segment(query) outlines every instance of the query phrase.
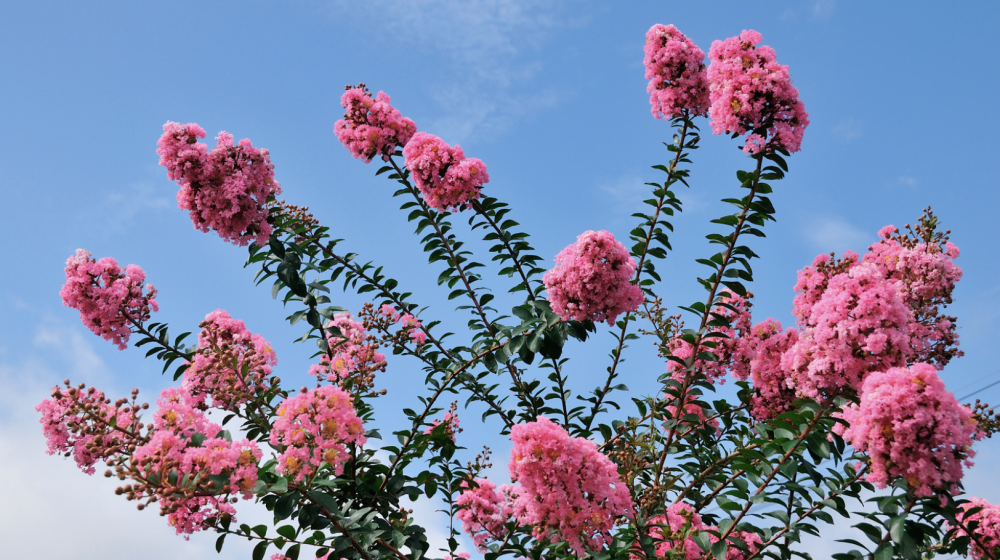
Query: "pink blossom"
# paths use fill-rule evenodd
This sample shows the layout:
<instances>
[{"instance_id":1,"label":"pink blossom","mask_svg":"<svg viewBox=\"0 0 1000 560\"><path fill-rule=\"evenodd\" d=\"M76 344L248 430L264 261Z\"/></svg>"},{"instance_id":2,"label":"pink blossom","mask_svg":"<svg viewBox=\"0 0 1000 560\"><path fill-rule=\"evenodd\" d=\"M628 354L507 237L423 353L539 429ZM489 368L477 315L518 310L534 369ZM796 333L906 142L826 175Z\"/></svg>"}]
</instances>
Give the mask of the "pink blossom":
<instances>
[{"instance_id":1,"label":"pink blossom","mask_svg":"<svg viewBox=\"0 0 1000 560\"><path fill-rule=\"evenodd\" d=\"M792 384L800 395L816 399L848 389L857 392L864 377L871 372L904 365L911 352L908 327L913 316L897 286L886 282L880 270L870 263L859 263L830 278L824 291L807 313L796 310L802 328L796 341L782 357L781 367L791 373Z\"/></svg>"},{"instance_id":2,"label":"pink blossom","mask_svg":"<svg viewBox=\"0 0 1000 560\"><path fill-rule=\"evenodd\" d=\"M698 359L693 362L694 370L705 375L708 382L721 384L725 383L726 368L731 364L733 354L736 349L740 333L744 333L750 328L750 302L735 293L722 298L712 310L713 318L705 332L722 334L726 337L707 337L701 342L698 352L712 352L719 359L713 361ZM688 363L692 362L694 347L678 335L670 340L668 347L672 355ZM685 368L678 362L671 360L667 362L667 371L672 373L675 380L682 381L687 374ZM728 320L729 326L721 326L721 321L720 317Z\"/></svg>"},{"instance_id":3,"label":"pink blossom","mask_svg":"<svg viewBox=\"0 0 1000 560\"><path fill-rule=\"evenodd\" d=\"M337 313L327 326L338 328L340 336L328 331L328 343L331 349L332 358L324 353L320 363L310 367L309 374L334 382L356 376L365 376L378 371L385 371L386 363L384 354L378 352L379 344L373 335L368 334L363 324L351 318L349 312Z\"/></svg>"},{"instance_id":4,"label":"pink blossom","mask_svg":"<svg viewBox=\"0 0 1000 560\"><path fill-rule=\"evenodd\" d=\"M260 390L267 389L267 378L277 361L276 355L262 335L251 333L242 321L234 319L225 311L220 309L208 314L201 324L202 330L199 334L199 346L193 361L183 375L183 387L197 399L211 398L212 405L225 410L236 411Z\"/></svg>"},{"instance_id":5,"label":"pink blossom","mask_svg":"<svg viewBox=\"0 0 1000 560\"><path fill-rule=\"evenodd\" d=\"M424 434L432 434L440 426L443 434L447 435L451 439L452 443L456 441L455 434L460 431L459 426L459 419L457 415L452 412L449 412L444 414L443 420L435 419L430 426L428 426L424 432Z\"/></svg>"},{"instance_id":6,"label":"pink blossom","mask_svg":"<svg viewBox=\"0 0 1000 560\"><path fill-rule=\"evenodd\" d=\"M533 526L533 536L538 540L564 541L580 556L586 555L588 550L597 550L610 541L610 531L620 517L632 515L632 501L627 487L621 481L615 464L597 450L596 444L584 438L571 438L565 430L545 417L539 416L536 422L515 425L511 430L513 448L509 467L512 480L518 482L522 488L512 505L520 524Z\"/></svg>"},{"instance_id":7,"label":"pink blossom","mask_svg":"<svg viewBox=\"0 0 1000 560\"><path fill-rule=\"evenodd\" d=\"M545 273L543 279L553 311L562 316L563 320L591 320L595 322L605 321L612 326L618 315L635 311L643 301L642 289L631 282L636 272L637 264L626 248L607 231L587 231L578 236L577 241L563 249L555 258L556 266Z\"/></svg>"},{"instance_id":8,"label":"pink blossom","mask_svg":"<svg viewBox=\"0 0 1000 560\"><path fill-rule=\"evenodd\" d=\"M485 165L481 160L474 158L466 158L460 146L451 147L437 136L425 133L416 133L403 150L407 168L411 173L415 184L430 207L442 212L457 211L471 206L472 201L479 198L482 186L490 180Z\"/></svg>"},{"instance_id":9,"label":"pink blossom","mask_svg":"<svg viewBox=\"0 0 1000 560\"><path fill-rule=\"evenodd\" d=\"M739 36L713 42L709 52L710 63L708 72L711 106L709 113L714 134L733 133L742 135L750 131L743 149L745 153L756 153L781 148L790 152L799 152L803 134L809 120L796 88L792 86L787 66L777 64L774 50L767 46L757 46L761 41L761 34L752 30L744 30ZM770 139L764 139L765 130Z\"/></svg>"},{"instance_id":10,"label":"pink blossom","mask_svg":"<svg viewBox=\"0 0 1000 560\"><path fill-rule=\"evenodd\" d=\"M377 155L386 160L393 154L398 147L406 145L416 132L416 125L412 120L402 117L400 113L390 105L390 97L381 90L373 100L363 83L356 87L348 86L341 99L341 104L346 111L343 120L336 121L334 131L338 138L354 157L368 163Z\"/></svg>"},{"instance_id":11,"label":"pink blossom","mask_svg":"<svg viewBox=\"0 0 1000 560\"><path fill-rule=\"evenodd\" d=\"M117 345L120 350L124 350L130 337L132 324L147 321L152 311L159 311L155 299L157 292L151 283L144 285L145 273L139 266L130 264L122 271L114 258L106 257L95 261L87 251L78 248L75 255L67 259L65 271L66 282L60 291L63 305L78 310L82 321L92 332Z\"/></svg>"},{"instance_id":12,"label":"pink blossom","mask_svg":"<svg viewBox=\"0 0 1000 560\"><path fill-rule=\"evenodd\" d=\"M400 314L391 304L383 304L378 312L392 323L400 323L402 332L409 332L409 339L417 344L419 352L421 346L426 343L427 334L424 330L421 322L415 317L408 313Z\"/></svg>"},{"instance_id":13,"label":"pink blossom","mask_svg":"<svg viewBox=\"0 0 1000 560\"><path fill-rule=\"evenodd\" d=\"M941 491L956 492L963 475L963 465L971 467L974 453L971 449L973 441L982 437L969 409L959 404L954 395L946 390L934 367L928 364L915 364L909 368L895 368L870 374L865 380L860 393L860 404L845 407L841 416L849 426L838 424L835 429L857 450L868 454L871 468L865 478L881 489L898 477L905 479L915 496L930 496Z\"/></svg>"},{"instance_id":14,"label":"pink blossom","mask_svg":"<svg viewBox=\"0 0 1000 560\"><path fill-rule=\"evenodd\" d=\"M164 133L159 140L157 153L161 156L160 164L167 168L169 178L178 182L181 188L176 195L180 209L188 210L195 228L207 232L213 229L225 240L241 246L254 242L261 247L267 243L273 228L266 220L268 213L264 205L282 190L274 178L274 173L267 149L254 148L247 138L234 145L234 137L225 131L218 134L216 147L209 152L204 144L197 143L197 139L205 136L204 130L194 123L183 125L169 122L164 125Z\"/></svg>"},{"instance_id":15,"label":"pink blossom","mask_svg":"<svg viewBox=\"0 0 1000 560\"><path fill-rule=\"evenodd\" d=\"M959 513L956 517L966 528L975 523L976 527L972 531L975 538L970 544L969 549L970 555L976 560L982 560L990 557L990 552L994 558L1000 553L1000 506L994 505L982 498L972 497L970 501L962 506L963 513ZM962 526L958 526L956 533L959 536L970 536ZM979 512L969 515L964 513L973 508L981 508ZM984 545L989 551L985 550L980 544Z\"/></svg>"},{"instance_id":16,"label":"pink blossom","mask_svg":"<svg viewBox=\"0 0 1000 560\"><path fill-rule=\"evenodd\" d=\"M672 25L656 24L647 31L644 53L645 78L650 80L647 89L650 94L651 111L655 118L665 118L678 117L686 110L697 116L706 114L709 107L709 91L704 52Z\"/></svg>"},{"instance_id":17,"label":"pink blossom","mask_svg":"<svg viewBox=\"0 0 1000 560\"><path fill-rule=\"evenodd\" d=\"M339 387L324 386L288 398L279 405L275 422L270 437L270 443L282 450L278 458L277 470L297 481L301 481L312 475L321 464L328 463L338 477L343 471L343 466L348 458L346 444L363 445L366 440L361 419L356 415L351 395Z\"/></svg>"},{"instance_id":18,"label":"pink blossom","mask_svg":"<svg viewBox=\"0 0 1000 560\"><path fill-rule=\"evenodd\" d=\"M737 342L736 358L733 368L735 378L743 380L750 379L754 390L750 405L751 415L758 420L767 420L788 411L796 397L793 381L788 372L781 367L782 355L798 341L798 331L790 328L783 332L781 323L773 319L769 318L747 330Z\"/></svg>"},{"instance_id":19,"label":"pink blossom","mask_svg":"<svg viewBox=\"0 0 1000 560\"><path fill-rule=\"evenodd\" d=\"M657 557L675 557L687 560L695 560L705 555L693 538L705 527L699 514L689 505L685 503L676 503L668 506L664 514L649 519L647 523L648 533L653 539ZM640 556L632 555L632 560L638 560ZM670 555L671 550L674 554Z\"/></svg>"},{"instance_id":20,"label":"pink blossom","mask_svg":"<svg viewBox=\"0 0 1000 560\"><path fill-rule=\"evenodd\" d=\"M477 549L481 552L487 552L486 545L488 541L502 541L506 534L505 524L513 517L513 508L511 504L509 486L500 488L501 492L497 492L496 486L487 479L475 479L476 487L471 489L466 482L462 483L463 491L454 502L460 509L456 516L462 523L462 531L472 537Z\"/></svg>"}]
</instances>

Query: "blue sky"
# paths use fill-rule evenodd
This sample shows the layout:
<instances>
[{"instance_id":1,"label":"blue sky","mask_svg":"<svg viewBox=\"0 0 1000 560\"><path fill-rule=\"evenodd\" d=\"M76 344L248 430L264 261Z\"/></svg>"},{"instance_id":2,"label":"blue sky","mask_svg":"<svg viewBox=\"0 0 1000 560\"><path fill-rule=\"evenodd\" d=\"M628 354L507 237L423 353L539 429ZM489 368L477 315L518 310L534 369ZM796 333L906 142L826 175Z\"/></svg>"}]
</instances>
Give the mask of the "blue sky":
<instances>
[{"instance_id":1,"label":"blue sky","mask_svg":"<svg viewBox=\"0 0 1000 560\"><path fill-rule=\"evenodd\" d=\"M643 183L659 177L649 166L666 161L667 123L651 119L641 61L644 32L655 23L673 23L705 50L714 41L755 28L789 68L812 122L787 179L776 185L777 223L751 245L764 259L755 264L756 320L772 316L789 324L795 272L822 252L866 249L882 225L911 223L929 203L952 231L965 275L950 311L958 316L965 357L948 366L942 377L960 397L998 379L994 351L1000 341L999 273L993 228L1000 199L991 164L998 149L1000 66L991 59L998 9L993 4L912 2L631 2L534 2L526 0L375 0L322 2L6 3L0 19L0 188L5 200L3 257L9 268L0 283L0 455L1 501L21 504L0 512L0 539L35 558L62 558L77 537L91 542L78 558L116 557L135 545L150 549L148 558L215 557L210 538L175 538L154 512L138 514L100 479L87 479L66 462L46 456L33 407L63 377L96 384L117 395L139 386L150 400L168 381L135 349L123 352L92 336L58 298L64 260L79 247L143 267L160 292L160 315L177 332L192 330L207 312L223 307L276 345L282 378L304 380L310 349L290 343L300 332L282 322L286 312L242 267L246 252L195 230L174 200L176 187L157 164L155 144L164 121L199 122L210 134L225 130L269 149L287 201L310 206L348 247L383 264L437 318L451 317L452 307L433 283L439 271L429 266L386 181L347 153L332 133L344 84L362 82L391 94L394 105L419 126L487 162L490 194L510 203L540 255L549 259L585 229L607 229L623 240L646 193ZM708 122L702 120L705 139L693 158L691 189L679 190L686 211L675 220L674 253L659 267L668 304L684 305L700 297L694 259L708 255L709 220L727 211L718 200L736 192L735 170L748 165L733 140L709 136ZM393 362L382 380L395 391L382 402L380 416L388 425L423 377L413 363ZM590 365L612 348L604 330L590 346L573 348L571 371L578 393L591 389L604 367ZM663 369L646 342L634 343L625 382L642 394ZM989 470L1000 458L998 441L986 441L967 483L971 492L1000 501ZM497 476L504 476L506 447L494 445ZM347 293L335 301L356 311L364 300ZM44 539L57 520L66 543ZM1000 385L976 396L1000 401ZM471 434L479 414L463 415ZM246 557L235 545L223 557ZM489 280L502 294L506 279Z\"/></svg>"}]
</instances>

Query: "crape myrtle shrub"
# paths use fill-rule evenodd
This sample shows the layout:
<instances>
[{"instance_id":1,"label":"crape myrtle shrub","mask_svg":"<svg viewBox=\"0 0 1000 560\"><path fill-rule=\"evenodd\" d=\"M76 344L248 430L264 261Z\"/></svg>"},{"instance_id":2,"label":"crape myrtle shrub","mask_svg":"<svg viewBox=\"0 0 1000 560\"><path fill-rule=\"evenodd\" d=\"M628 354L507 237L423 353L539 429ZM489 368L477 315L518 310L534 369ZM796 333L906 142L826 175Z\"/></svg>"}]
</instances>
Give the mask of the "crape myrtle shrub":
<instances>
[{"instance_id":1,"label":"crape myrtle shrub","mask_svg":"<svg viewBox=\"0 0 1000 560\"><path fill-rule=\"evenodd\" d=\"M222 131L210 151L200 125L167 122L156 151L195 227L250 250L247 264L293 312L288 318L303 341L315 341L314 387L287 388L276 374L278 357L265 339L222 309L209 312L190 344L153 319L156 292L140 267L79 251L68 259L62 297L92 331L124 349L130 342L158 360L180 385L161 392L152 408L133 394L117 399L68 380L38 406L50 453L70 456L90 475L99 468L123 483L116 491L142 508L155 507L179 535L214 530L220 551L228 537L255 540L253 559L469 557L456 538L462 530L486 558L738 559L807 557L796 548L803 533L816 535L837 516L851 517L865 541L846 541L856 548L835 558L915 559L955 553L996 560L1000 547L1000 507L963 495L962 476L974 456L973 443L997 430L997 419L986 405L963 406L945 389L938 372L959 355L956 319L944 313L962 270L954 263L960 254L929 208L913 226L882 228L865 254L821 255L799 272L793 301L794 327L752 315L752 263L775 211L772 185L784 178L810 121L787 69L754 30L712 44L707 55L673 26L655 25L646 34L644 61L653 116L674 127L665 162L652 166L659 174L625 244L605 231L586 231L551 260L537 255L506 204L492 196L486 164L402 117L386 94L348 85L334 131L346 149L390 182L442 286L468 316L467 331L451 333L374 259L342 251L332 233L303 208L283 202L268 152ZM693 187L689 169L699 144L699 118L707 117L713 133L731 135L749 159L726 203L733 211L712 221L701 301L671 307L657 291L673 215L683 209L677 186ZM373 428L387 352L407 357L424 368L426 389L388 439ZM483 474L490 461L488 448L474 457L463 446L458 409L451 399L484 407L483 423L511 440L510 485L498 485ZM598 321L610 325L614 343L603 383L582 396L572 396L565 344L592 343ZM642 335L654 342L665 364L655 397L629 399L621 380L623 352ZM447 550L431 551L421 524L405 506L420 496L440 500L451 521ZM233 503L249 499L273 512L274 525L240 524ZM491 306L490 273L523 302L506 313ZM453 221L462 220L488 243L489 255L474 255L462 242ZM335 289L352 290L371 298L360 310L334 306ZM711 395L730 376L738 389L735 403Z\"/></svg>"}]
</instances>

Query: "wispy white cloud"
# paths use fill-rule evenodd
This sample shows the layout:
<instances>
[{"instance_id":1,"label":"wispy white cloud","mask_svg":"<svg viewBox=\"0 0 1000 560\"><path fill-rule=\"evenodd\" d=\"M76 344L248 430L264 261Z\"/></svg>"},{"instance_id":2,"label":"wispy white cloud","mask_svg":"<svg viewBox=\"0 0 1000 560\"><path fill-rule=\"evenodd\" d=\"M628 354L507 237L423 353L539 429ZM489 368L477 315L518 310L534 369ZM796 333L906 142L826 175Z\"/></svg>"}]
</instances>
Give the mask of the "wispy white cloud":
<instances>
[{"instance_id":1,"label":"wispy white cloud","mask_svg":"<svg viewBox=\"0 0 1000 560\"><path fill-rule=\"evenodd\" d=\"M560 14L561 4L536 0L373 0L362 5L344 0L333 0L330 5L336 14L350 13L357 18L364 18L376 13L379 20L379 32L405 42L418 51L429 52L450 60L447 69L442 69L442 79L436 83L432 98L442 107L442 116L423 127L453 143L495 134L507 128L513 119L552 105L556 96L547 92L527 92L518 89L543 69L541 65L525 58L542 46L554 28L578 24L578 20Z\"/></svg>"},{"instance_id":2,"label":"wispy white cloud","mask_svg":"<svg viewBox=\"0 0 1000 560\"><path fill-rule=\"evenodd\" d=\"M813 19L827 19L832 16L836 5L836 0L815 0L812 5L811 11Z\"/></svg>"},{"instance_id":3,"label":"wispy white cloud","mask_svg":"<svg viewBox=\"0 0 1000 560\"><path fill-rule=\"evenodd\" d=\"M861 121L853 117L841 121L835 126L833 130L836 135L846 142L850 142L862 136L863 134L863 129Z\"/></svg>"},{"instance_id":4,"label":"wispy white cloud","mask_svg":"<svg viewBox=\"0 0 1000 560\"><path fill-rule=\"evenodd\" d=\"M163 193L156 190L151 183L143 182L129 184L126 188L108 193L104 201L102 213L113 218L110 223L122 228L126 227L134 222L134 220L144 214L170 208L172 204L171 198Z\"/></svg>"},{"instance_id":5,"label":"wispy white cloud","mask_svg":"<svg viewBox=\"0 0 1000 560\"><path fill-rule=\"evenodd\" d=\"M917 179L914 177L906 175L898 177L897 184L906 187L915 187L919 184Z\"/></svg>"},{"instance_id":6,"label":"wispy white cloud","mask_svg":"<svg viewBox=\"0 0 1000 560\"><path fill-rule=\"evenodd\" d=\"M813 248L822 252L831 252L840 253L849 249L859 249L865 247L871 240L871 236L843 219L832 217L822 217L812 220L802 227L802 232L806 240Z\"/></svg>"}]
</instances>

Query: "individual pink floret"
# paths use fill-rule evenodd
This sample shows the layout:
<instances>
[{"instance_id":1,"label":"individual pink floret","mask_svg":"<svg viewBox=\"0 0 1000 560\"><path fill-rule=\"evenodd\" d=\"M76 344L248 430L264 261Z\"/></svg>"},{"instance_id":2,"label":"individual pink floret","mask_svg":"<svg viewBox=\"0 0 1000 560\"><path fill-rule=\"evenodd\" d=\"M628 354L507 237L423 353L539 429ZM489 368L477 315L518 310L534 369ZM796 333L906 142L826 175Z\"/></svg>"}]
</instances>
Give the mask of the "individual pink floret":
<instances>
[{"instance_id":1,"label":"individual pink floret","mask_svg":"<svg viewBox=\"0 0 1000 560\"><path fill-rule=\"evenodd\" d=\"M66 282L60 290L63 305L78 310L83 324L96 334L116 344L120 350L124 350L129 340L133 324L148 321L152 312L159 311L155 298L157 293L152 284L144 285L145 273L139 266L130 264L122 271L115 259L107 257L95 261L87 251L79 249L66 262L65 274Z\"/></svg>"},{"instance_id":2,"label":"individual pink floret","mask_svg":"<svg viewBox=\"0 0 1000 560\"><path fill-rule=\"evenodd\" d=\"M465 158L464 152L459 145L452 147L436 136L425 133L416 133L403 150L407 168L411 173L415 184L430 207L442 212L457 211L471 206L472 201L479 198L482 186L490 180L485 165L481 160L474 158Z\"/></svg>"},{"instance_id":3,"label":"individual pink floret","mask_svg":"<svg viewBox=\"0 0 1000 560\"><path fill-rule=\"evenodd\" d=\"M571 438L565 430L545 417L539 416L536 422L515 425L510 431L513 447L509 467L511 478L522 487L512 505L521 525L532 525L534 538L554 542L565 541L578 556L584 556L610 542L610 532L621 517L631 517L633 504L628 489L619 477L616 464L599 452L595 443L584 438Z\"/></svg>"},{"instance_id":4,"label":"individual pink floret","mask_svg":"<svg viewBox=\"0 0 1000 560\"><path fill-rule=\"evenodd\" d=\"M267 243L273 228L266 220L268 215L265 204L281 191L280 185L274 180L274 169L267 150L253 147L248 138L235 143L232 135L223 131L218 134L216 147L209 152L204 144L197 143L197 139L205 136L204 129L193 123L183 125L169 122L164 125L164 133L159 140L157 153L161 156L160 164L168 169L168 178L178 182L181 188L176 195L180 209L188 210L195 228L205 232L214 230L226 241L243 247L253 241L260 247Z\"/></svg>"},{"instance_id":5,"label":"individual pink floret","mask_svg":"<svg viewBox=\"0 0 1000 560\"><path fill-rule=\"evenodd\" d=\"M957 536L975 536L969 547L970 556L976 560L981 560L992 557L987 550L995 557L1000 553L1000 506L994 505L982 498L974 497L967 503L962 505L963 513L958 514L957 519L961 522L956 531ZM971 535L962 527L970 527L971 524L977 524ZM964 513L973 508L982 508L978 512L971 514Z\"/></svg>"},{"instance_id":6,"label":"individual pink floret","mask_svg":"<svg viewBox=\"0 0 1000 560\"><path fill-rule=\"evenodd\" d=\"M543 279L553 311L566 320L591 320L595 322L605 321L612 326L619 314L635 312L644 300L641 288L631 282L638 265L626 248L607 231L587 231L578 236L577 241L563 249L555 258L556 266L545 273Z\"/></svg>"},{"instance_id":7,"label":"individual pink floret","mask_svg":"<svg viewBox=\"0 0 1000 560\"><path fill-rule=\"evenodd\" d=\"M390 105L390 96L380 91L374 100L363 83L356 87L348 86L340 101L346 111L343 119L336 121L334 131L338 138L354 157L369 163L376 155L387 161L398 147L405 146L416 132L416 125L412 120L402 117L400 113Z\"/></svg>"},{"instance_id":8,"label":"individual pink floret","mask_svg":"<svg viewBox=\"0 0 1000 560\"><path fill-rule=\"evenodd\" d=\"M366 440L361 419L356 415L351 395L339 387L323 386L288 398L279 405L276 419L270 437L270 444L282 450L278 458L277 471L299 482L309 477L324 463L330 464L337 476L343 473L344 463L349 459L346 444L363 445Z\"/></svg>"},{"instance_id":9,"label":"individual pink floret","mask_svg":"<svg viewBox=\"0 0 1000 560\"><path fill-rule=\"evenodd\" d=\"M704 115L709 110L709 91L704 52L672 25L656 24L647 31L644 53L645 78L650 80L647 89L650 96L651 110L654 118L667 118L680 117L685 110L696 116Z\"/></svg>"},{"instance_id":10,"label":"individual pink floret","mask_svg":"<svg viewBox=\"0 0 1000 560\"><path fill-rule=\"evenodd\" d=\"M744 153L756 153L781 148L790 152L799 152L804 131L809 123L808 116L788 73L788 67L777 63L774 50L767 46L757 46L761 41L761 34L752 30L744 30L739 36L713 42L709 52L710 63L708 72L711 106L709 113L714 134L734 133L741 135L749 132L744 148ZM768 139L761 136L766 132Z\"/></svg>"},{"instance_id":11,"label":"individual pink floret","mask_svg":"<svg viewBox=\"0 0 1000 560\"><path fill-rule=\"evenodd\" d=\"M971 467L974 453L971 449L972 442L982 437L970 410L959 404L953 394L947 391L933 365L918 363L909 368L894 368L884 372L873 373L866 378L860 393L860 404L845 407L841 416L849 425L837 424L835 430L858 451L867 453L871 465L866 480L883 489L896 478L904 478L915 496L928 497L940 492L956 493L963 474L963 465Z\"/></svg>"},{"instance_id":12,"label":"individual pink floret","mask_svg":"<svg viewBox=\"0 0 1000 560\"><path fill-rule=\"evenodd\" d=\"M198 347L193 361L184 373L183 387L199 400L210 396L212 406L226 410L235 411L261 391L268 388L267 379L277 361L275 352L261 335L251 333L242 321L234 319L225 311L220 309L208 314L200 325L202 329L198 339Z\"/></svg>"}]
</instances>

